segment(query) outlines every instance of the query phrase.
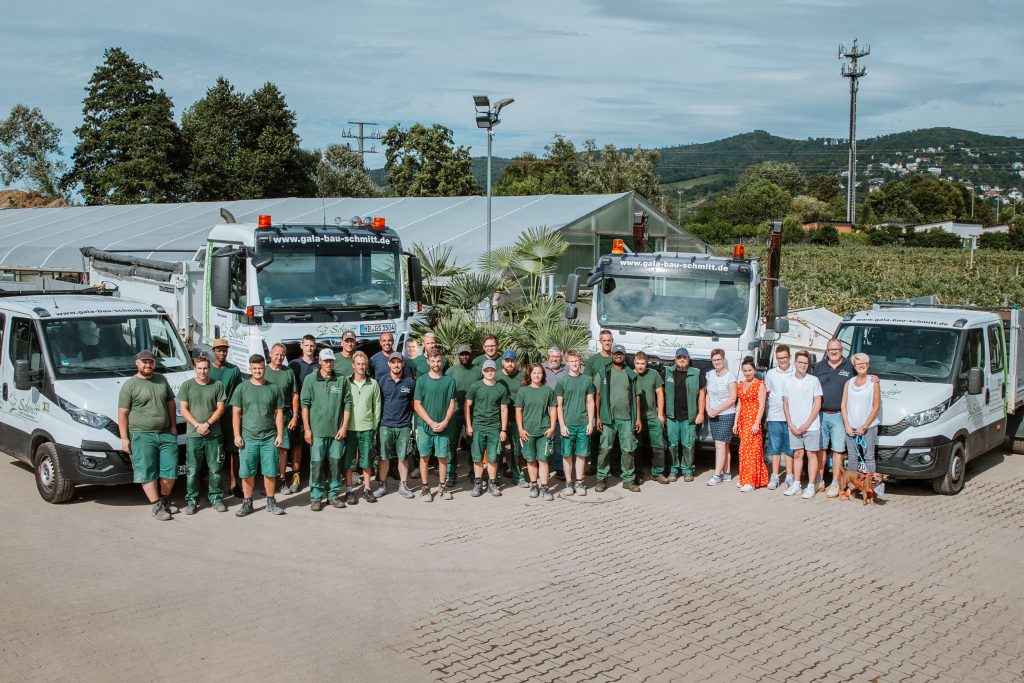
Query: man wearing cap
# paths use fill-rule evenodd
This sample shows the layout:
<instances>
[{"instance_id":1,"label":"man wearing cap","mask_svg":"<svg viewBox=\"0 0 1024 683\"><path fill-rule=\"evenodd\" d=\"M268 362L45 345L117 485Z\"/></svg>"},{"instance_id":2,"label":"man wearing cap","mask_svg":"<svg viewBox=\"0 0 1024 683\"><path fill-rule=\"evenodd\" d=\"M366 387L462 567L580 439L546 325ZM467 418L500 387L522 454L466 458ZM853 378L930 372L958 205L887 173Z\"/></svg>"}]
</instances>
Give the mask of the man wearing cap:
<instances>
[{"instance_id":1,"label":"man wearing cap","mask_svg":"<svg viewBox=\"0 0 1024 683\"><path fill-rule=\"evenodd\" d=\"M152 506L152 516L161 521L171 520L172 508L169 497L177 476L178 447L176 438L177 430L174 393L164 376L155 372L155 358L150 350L141 350L135 357L137 373L122 384L118 402L118 424L122 449L131 456L134 471L133 480L140 485Z\"/></svg>"},{"instance_id":2,"label":"man wearing cap","mask_svg":"<svg viewBox=\"0 0 1024 683\"><path fill-rule=\"evenodd\" d=\"M229 342L225 339L220 338L214 340L212 347L212 355L209 376L212 381L218 381L224 386L226 405L229 405L234 392L241 382L241 372L237 366L227 361ZM242 491L238 484L237 475L239 464L238 451L234 444L233 424L231 419L224 419L222 427L225 461L228 466L229 474L229 491L238 498L242 498Z\"/></svg>"},{"instance_id":3,"label":"man wearing cap","mask_svg":"<svg viewBox=\"0 0 1024 683\"><path fill-rule=\"evenodd\" d=\"M442 374L443 355L435 346L428 355L429 373L417 376L413 402L413 409L419 419L416 440L420 458L421 492L420 497L425 503L433 500L429 485L429 456L435 456L438 461L438 473L440 484L438 492L444 500L452 500L452 491L445 486L447 461L450 456L450 422L455 410L455 384L452 378Z\"/></svg>"},{"instance_id":4,"label":"man wearing cap","mask_svg":"<svg viewBox=\"0 0 1024 683\"><path fill-rule=\"evenodd\" d=\"M664 380L658 372L650 369L646 352L638 351L634 356L634 369L637 374L636 385L640 400L640 411L642 426L640 433L640 441L651 451L651 477L661 484L668 484L670 479L666 476L665 427L666 422Z\"/></svg>"},{"instance_id":5,"label":"man wearing cap","mask_svg":"<svg viewBox=\"0 0 1024 683\"><path fill-rule=\"evenodd\" d=\"M422 343L422 353L411 360L410 365L415 379L426 375L430 372L429 358L431 353L435 350L439 350L436 339L436 336L432 333L428 332L423 334L421 339ZM441 370L442 374L447 371L449 364L447 359L442 354L442 361Z\"/></svg>"},{"instance_id":6,"label":"man wearing cap","mask_svg":"<svg viewBox=\"0 0 1024 683\"><path fill-rule=\"evenodd\" d=\"M633 492L640 492L640 487L635 483L634 454L637 446L636 435L641 429L639 398L636 385L636 373L625 365L625 348L617 343L611 348L612 362L594 377L597 393L596 402L599 408L596 428L601 432L597 471L598 481L594 491L601 492L607 488L607 481L610 471L610 455L617 439L621 452L621 477L623 488Z\"/></svg>"},{"instance_id":7,"label":"man wearing cap","mask_svg":"<svg viewBox=\"0 0 1024 683\"><path fill-rule=\"evenodd\" d=\"M318 358L316 352L316 338L310 334L302 336L300 344L301 356L289 361L288 365L295 375L296 381L296 392L301 393L304 381L306 377L319 371ZM298 492L301 488L301 480L300 473L303 447L305 443L304 438L293 438L291 442L291 460L292 474L289 488L292 493Z\"/></svg>"},{"instance_id":8,"label":"man wearing cap","mask_svg":"<svg viewBox=\"0 0 1024 683\"><path fill-rule=\"evenodd\" d=\"M275 386L282 392L285 408L285 429L283 442L278 449L279 457L279 468L277 486L277 491L283 495L298 492L299 488L291 489L286 478L288 455L292 439L298 439L297 429L302 421L298 402L300 398L294 372L286 364L286 346L281 343L275 343L270 350L270 362L265 372L266 381ZM298 471L297 466L293 471L293 482Z\"/></svg>"},{"instance_id":9,"label":"man wearing cap","mask_svg":"<svg viewBox=\"0 0 1024 683\"><path fill-rule=\"evenodd\" d=\"M283 515L285 511L277 505L275 496L278 465L277 449L283 441L284 423L284 398L279 389L265 380L266 363L262 355L254 353L249 360L250 380L239 385L231 399L235 446L239 449L239 476L242 480L243 504L236 512L236 516L243 517L254 512L252 499L255 487L255 477L258 469L262 472L267 499L266 510L274 515Z\"/></svg>"},{"instance_id":10,"label":"man wearing cap","mask_svg":"<svg viewBox=\"0 0 1024 683\"><path fill-rule=\"evenodd\" d=\"M667 438L669 451L670 469L668 481L675 482L681 474L685 482L692 482L694 477L694 447L698 425L703 423L705 413L706 393L706 376L693 366L687 348L679 347L675 352L674 367L664 369L664 392Z\"/></svg>"},{"instance_id":11,"label":"man wearing cap","mask_svg":"<svg viewBox=\"0 0 1024 683\"><path fill-rule=\"evenodd\" d=\"M586 461L590 454L590 436L594 427L595 408L594 397L596 389L591 377L581 373L581 360L579 352L571 348L567 353L568 373L556 382L555 393L557 406L558 428L561 433L561 455L567 482L563 495L587 495L584 480Z\"/></svg>"},{"instance_id":12,"label":"man wearing cap","mask_svg":"<svg viewBox=\"0 0 1024 683\"><path fill-rule=\"evenodd\" d=\"M467 437L471 438L474 481L474 486L470 496L478 497L482 494L485 463L488 476L487 490L493 497L502 495L496 482L499 457L503 443L507 441L509 402L509 393L505 384L497 381L497 369L494 360L486 359L481 365L482 379L477 380L470 386L465 399L465 420Z\"/></svg>"},{"instance_id":13,"label":"man wearing cap","mask_svg":"<svg viewBox=\"0 0 1024 683\"><path fill-rule=\"evenodd\" d=\"M408 460L412 418L413 418L412 401L415 389L415 380L405 373L405 364L403 355L393 351L388 358L389 373L382 378L378 378L382 399L381 421L379 435L380 462L378 468L378 483L373 495L380 497L386 493L386 479L390 465L390 459L396 459L399 475L399 493L403 498L412 499L415 495L408 485L409 467Z\"/></svg>"},{"instance_id":14,"label":"man wearing cap","mask_svg":"<svg viewBox=\"0 0 1024 683\"><path fill-rule=\"evenodd\" d=\"M186 515L192 515L197 511L202 468L205 464L208 475L208 500L217 512L226 512L227 508L222 501L223 494L221 475L223 460L222 437L220 423L225 411L225 393L221 382L209 379L210 359L204 356L197 356L193 362L195 377L187 380L181 385L178 394L181 415L187 423L186 454Z\"/></svg>"},{"instance_id":15,"label":"man wearing cap","mask_svg":"<svg viewBox=\"0 0 1024 683\"><path fill-rule=\"evenodd\" d=\"M317 374L307 377L303 384L300 399L304 431L304 440L310 447L310 507L313 512L321 511L324 492L324 469L326 460L327 494L328 503L335 508L345 508L345 503L341 493L341 478L347 428L350 418L352 402L346 379L334 373L335 355L331 349L322 349L320 353Z\"/></svg>"},{"instance_id":16,"label":"man wearing cap","mask_svg":"<svg viewBox=\"0 0 1024 683\"><path fill-rule=\"evenodd\" d=\"M356 348L357 339L353 330L345 330L342 334L341 342L342 346L340 353L336 356L335 365L335 372L342 376L351 377L353 373L353 359Z\"/></svg>"},{"instance_id":17,"label":"man wearing cap","mask_svg":"<svg viewBox=\"0 0 1024 683\"><path fill-rule=\"evenodd\" d=\"M517 365L517 353L512 350L507 350L502 355L502 368L497 374L497 381L504 384L509 393L509 405L513 405L522 384L522 374ZM521 488L530 488L521 466L522 445L517 434L515 438L508 439L505 443L506 447L503 451L504 464L514 483Z\"/></svg>"},{"instance_id":18,"label":"man wearing cap","mask_svg":"<svg viewBox=\"0 0 1024 683\"><path fill-rule=\"evenodd\" d=\"M465 402L467 391L474 382L480 379L482 375L480 367L475 367L472 362L472 351L470 345L460 345L457 350L457 363L447 370L445 374L454 380L456 389L456 409L450 424L451 457L448 462L446 483L447 487L453 487L457 478L458 451L462 440L462 434L465 424ZM472 478L473 460L470 458L468 477Z\"/></svg>"}]
</instances>

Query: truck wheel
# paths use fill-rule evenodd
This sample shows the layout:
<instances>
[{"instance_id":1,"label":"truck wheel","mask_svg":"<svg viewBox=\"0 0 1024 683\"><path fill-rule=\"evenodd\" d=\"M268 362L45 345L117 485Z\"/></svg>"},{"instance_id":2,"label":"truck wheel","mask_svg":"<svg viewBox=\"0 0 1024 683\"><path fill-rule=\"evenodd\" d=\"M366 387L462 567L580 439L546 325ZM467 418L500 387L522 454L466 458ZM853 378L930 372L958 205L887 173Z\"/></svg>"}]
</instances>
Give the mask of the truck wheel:
<instances>
[{"instance_id":1,"label":"truck wheel","mask_svg":"<svg viewBox=\"0 0 1024 683\"><path fill-rule=\"evenodd\" d=\"M960 492L964 486L965 478L966 456L963 444L955 441L951 448L948 464L944 476L932 480L933 489L937 493L945 495L954 495Z\"/></svg>"},{"instance_id":2,"label":"truck wheel","mask_svg":"<svg viewBox=\"0 0 1024 683\"><path fill-rule=\"evenodd\" d=\"M37 449L35 459L35 475L37 487L40 495L45 501L55 504L63 503L70 499L74 491L74 484L66 479L62 471L54 444L48 442L43 444Z\"/></svg>"}]
</instances>

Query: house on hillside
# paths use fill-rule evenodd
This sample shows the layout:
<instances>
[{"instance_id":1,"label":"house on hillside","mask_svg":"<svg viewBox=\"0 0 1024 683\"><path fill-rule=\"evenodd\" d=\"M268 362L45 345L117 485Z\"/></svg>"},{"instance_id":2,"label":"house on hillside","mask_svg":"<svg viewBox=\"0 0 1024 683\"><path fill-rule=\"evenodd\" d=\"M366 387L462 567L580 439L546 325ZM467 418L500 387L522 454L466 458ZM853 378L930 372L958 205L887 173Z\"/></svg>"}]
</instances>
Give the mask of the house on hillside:
<instances>
[{"instance_id":1,"label":"house on hillside","mask_svg":"<svg viewBox=\"0 0 1024 683\"><path fill-rule=\"evenodd\" d=\"M913 232L918 233L927 232L931 230L940 229L946 232L954 234L962 238L967 238L976 237L984 233L984 227L980 224L962 223L950 220L915 225L911 228Z\"/></svg>"}]
</instances>

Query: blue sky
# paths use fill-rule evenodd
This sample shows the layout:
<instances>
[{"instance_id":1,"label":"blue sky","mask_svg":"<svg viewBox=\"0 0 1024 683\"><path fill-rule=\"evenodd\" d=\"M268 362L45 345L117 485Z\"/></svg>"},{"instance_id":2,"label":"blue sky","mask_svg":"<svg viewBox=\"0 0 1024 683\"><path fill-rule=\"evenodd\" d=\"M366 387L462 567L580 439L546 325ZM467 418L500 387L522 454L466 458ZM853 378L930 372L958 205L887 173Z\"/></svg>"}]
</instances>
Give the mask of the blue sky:
<instances>
[{"instance_id":1,"label":"blue sky","mask_svg":"<svg viewBox=\"0 0 1024 683\"><path fill-rule=\"evenodd\" d=\"M285 3L177 0L169 3L57 2L42 0L6 7L0 37L0 114L5 115L15 103L37 106L64 131L65 152L73 150L85 86L106 47L117 46L163 74L162 86L173 98L178 116L222 75L246 93L269 80L279 85L296 115L304 147L315 148L339 141L350 120L377 121L383 129L395 123L443 123L477 156L486 152L486 137L474 126L472 94L515 98L496 131L494 155L511 156L526 151L540 153L554 134L623 146L653 147L708 141L756 129L791 138L847 136L848 84L839 74L838 45L857 38L872 48L859 96L858 138L933 126L951 126L1000 135L1024 136L1024 81L1021 77L1024 3L999 0L966 3L949 0L733 0L585 0L496 2L353 0L331 3L296 0ZM368 155L368 166L383 166L383 154Z\"/></svg>"}]
</instances>

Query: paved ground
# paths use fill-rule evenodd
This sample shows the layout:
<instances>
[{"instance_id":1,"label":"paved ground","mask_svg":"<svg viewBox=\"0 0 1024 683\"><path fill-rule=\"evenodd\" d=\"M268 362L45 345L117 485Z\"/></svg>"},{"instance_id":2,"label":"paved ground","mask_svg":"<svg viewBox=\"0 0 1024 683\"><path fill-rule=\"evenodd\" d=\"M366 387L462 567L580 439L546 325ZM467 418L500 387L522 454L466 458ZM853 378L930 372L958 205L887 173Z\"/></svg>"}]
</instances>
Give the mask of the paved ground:
<instances>
[{"instance_id":1,"label":"paved ground","mask_svg":"<svg viewBox=\"0 0 1024 683\"><path fill-rule=\"evenodd\" d=\"M499 499L471 499L464 490L452 502L410 502L391 494L377 505L310 513L305 490L287 500L287 516L276 518L262 511L246 520L204 509L194 517L155 523L135 488L81 489L69 505L50 506L37 497L31 473L13 461L0 462L0 516L6 523L0 542L0 678L6 681L293 680L595 681L746 680L953 680L1020 681L1024 675L1024 603L1018 583L1024 572L1024 458L997 451L972 464L966 489L957 497L935 496L925 485L891 485L883 505L784 498L779 491L741 494L732 486L646 483L638 495L615 486L603 495L543 504L512 488Z\"/></svg>"}]
</instances>

